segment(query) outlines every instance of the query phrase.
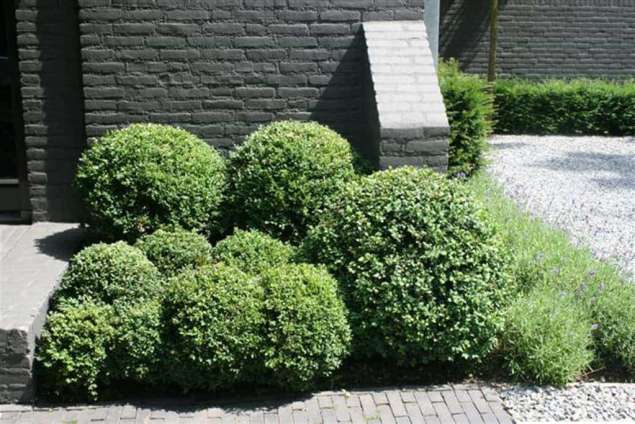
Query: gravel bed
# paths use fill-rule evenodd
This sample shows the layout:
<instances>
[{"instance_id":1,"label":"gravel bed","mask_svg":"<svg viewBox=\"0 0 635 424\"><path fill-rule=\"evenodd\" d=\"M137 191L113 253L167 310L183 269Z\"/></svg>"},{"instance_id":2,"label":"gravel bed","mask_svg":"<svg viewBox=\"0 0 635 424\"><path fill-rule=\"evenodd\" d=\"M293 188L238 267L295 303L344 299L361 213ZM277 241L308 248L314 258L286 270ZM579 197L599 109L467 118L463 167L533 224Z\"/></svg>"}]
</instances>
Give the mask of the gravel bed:
<instances>
[{"instance_id":1,"label":"gravel bed","mask_svg":"<svg viewBox=\"0 0 635 424\"><path fill-rule=\"evenodd\" d=\"M489 173L502 184L506 193L533 214L568 232L574 242L589 246L597 257L614 262L630 275L635 277L635 138L539 136L494 136L490 141L491 147Z\"/></svg>"},{"instance_id":2,"label":"gravel bed","mask_svg":"<svg viewBox=\"0 0 635 424\"><path fill-rule=\"evenodd\" d=\"M521 386L501 386L498 391L503 403L514 419L520 422L542 422L575 421L598 422L635 422L635 384L583 383L570 385L561 389L549 387Z\"/></svg>"}]
</instances>

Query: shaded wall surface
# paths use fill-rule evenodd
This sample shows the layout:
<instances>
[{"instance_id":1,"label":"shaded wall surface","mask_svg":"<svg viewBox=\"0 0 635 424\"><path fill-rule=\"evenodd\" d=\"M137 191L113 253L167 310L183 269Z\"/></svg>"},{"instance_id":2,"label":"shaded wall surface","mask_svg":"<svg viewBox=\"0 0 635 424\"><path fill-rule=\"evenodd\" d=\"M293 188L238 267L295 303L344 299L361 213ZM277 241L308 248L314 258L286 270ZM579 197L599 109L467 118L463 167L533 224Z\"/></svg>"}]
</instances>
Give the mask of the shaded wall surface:
<instances>
[{"instance_id":1,"label":"shaded wall surface","mask_svg":"<svg viewBox=\"0 0 635 424\"><path fill-rule=\"evenodd\" d=\"M372 20L423 20L423 0L129 0L79 0L81 40L87 136L98 136L108 130L131 122L148 121L179 125L204 138L209 144L224 149L240 142L259 125L277 119L312 119L330 125L359 146L365 147L368 129L365 117L366 77L367 68L360 22Z\"/></svg>"},{"instance_id":2,"label":"shaded wall surface","mask_svg":"<svg viewBox=\"0 0 635 424\"><path fill-rule=\"evenodd\" d=\"M561 77L578 76L623 78L635 76L635 0L500 0L499 40L498 45L498 72L503 74L533 77ZM442 0L440 50L443 57L454 57L459 59L464 69L470 72L485 74L487 70L489 41L489 0Z\"/></svg>"},{"instance_id":3,"label":"shaded wall surface","mask_svg":"<svg viewBox=\"0 0 635 424\"><path fill-rule=\"evenodd\" d=\"M71 0L8 0L16 3L16 27L27 164L29 191L33 220L76 220L79 213L78 201L72 185L77 160L85 142L80 64L79 33L76 2Z\"/></svg>"}]
</instances>

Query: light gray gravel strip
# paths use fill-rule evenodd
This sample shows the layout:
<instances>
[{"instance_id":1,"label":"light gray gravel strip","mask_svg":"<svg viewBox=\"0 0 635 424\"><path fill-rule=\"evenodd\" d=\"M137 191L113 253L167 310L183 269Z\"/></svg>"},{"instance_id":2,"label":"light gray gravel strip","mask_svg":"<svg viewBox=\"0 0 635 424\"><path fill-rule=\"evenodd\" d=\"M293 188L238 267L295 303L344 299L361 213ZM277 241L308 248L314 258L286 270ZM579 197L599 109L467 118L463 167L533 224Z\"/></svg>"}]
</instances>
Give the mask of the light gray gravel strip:
<instances>
[{"instance_id":1,"label":"light gray gravel strip","mask_svg":"<svg viewBox=\"0 0 635 424\"><path fill-rule=\"evenodd\" d=\"M635 422L635 384L587 383L570 385L562 389L548 387L522 386L504 386L499 389L499 395L507 409L518 423L527 422L551 422L574 421L599 422Z\"/></svg>"},{"instance_id":2,"label":"light gray gravel strip","mask_svg":"<svg viewBox=\"0 0 635 424\"><path fill-rule=\"evenodd\" d=\"M494 136L490 141L491 146L489 172L503 187L506 193L534 215L568 232L574 242L589 246L597 257L615 262L626 272L635 275L635 138L539 136Z\"/></svg>"}]
</instances>

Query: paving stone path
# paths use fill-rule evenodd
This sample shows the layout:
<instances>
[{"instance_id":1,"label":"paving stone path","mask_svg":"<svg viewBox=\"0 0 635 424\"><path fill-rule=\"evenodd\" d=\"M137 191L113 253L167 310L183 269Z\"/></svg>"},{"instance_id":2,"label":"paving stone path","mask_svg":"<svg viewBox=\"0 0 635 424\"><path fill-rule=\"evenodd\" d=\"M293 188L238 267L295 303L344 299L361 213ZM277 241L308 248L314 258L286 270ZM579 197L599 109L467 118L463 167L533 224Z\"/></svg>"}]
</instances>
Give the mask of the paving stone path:
<instances>
[{"instance_id":1,"label":"paving stone path","mask_svg":"<svg viewBox=\"0 0 635 424\"><path fill-rule=\"evenodd\" d=\"M31 370L35 341L41 330L45 320L49 297L53 292L69 258L79 246L82 238L82 232L76 224L58 223L39 223L32 225L0 225L0 402L28 401L31 397L33 388Z\"/></svg>"},{"instance_id":2,"label":"paving stone path","mask_svg":"<svg viewBox=\"0 0 635 424\"><path fill-rule=\"evenodd\" d=\"M17 405L0 405L0 424L27 423L205 423L319 424L355 423L398 424L438 423L498 424L513 423L496 391L488 386L469 384L384 390L322 392L299 399L271 399L238 403L224 402L211 403L174 400L151 401L101 405L62 407L53 407Z\"/></svg>"}]
</instances>

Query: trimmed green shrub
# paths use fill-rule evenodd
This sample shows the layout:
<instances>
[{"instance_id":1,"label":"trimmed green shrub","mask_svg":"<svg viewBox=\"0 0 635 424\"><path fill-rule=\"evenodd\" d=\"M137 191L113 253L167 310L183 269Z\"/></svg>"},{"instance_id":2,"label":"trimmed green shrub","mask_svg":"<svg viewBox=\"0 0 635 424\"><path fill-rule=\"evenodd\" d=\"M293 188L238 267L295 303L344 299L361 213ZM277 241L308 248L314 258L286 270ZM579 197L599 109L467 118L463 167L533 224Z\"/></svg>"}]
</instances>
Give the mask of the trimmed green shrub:
<instances>
[{"instance_id":1,"label":"trimmed green shrub","mask_svg":"<svg viewBox=\"0 0 635 424\"><path fill-rule=\"evenodd\" d=\"M227 265L235 267L246 273L256 275L276 266L286 264L293 261L296 252L294 248L288 244L273 238L261 232L255 230L245 231L236 229L234 234L219 242L214 247L212 253L213 260L217 262L221 262Z\"/></svg>"},{"instance_id":2,"label":"trimmed green shrub","mask_svg":"<svg viewBox=\"0 0 635 424\"><path fill-rule=\"evenodd\" d=\"M164 313L166 321L169 364L169 371L171 379L185 389L199 388L206 389L218 389L248 380L260 369L259 353L262 345L262 328L264 321L262 310L262 290L255 280L235 268L221 265L186 271L173 278L164 300Z\"/></svg>"},{"instance_id":3,"label":"trimmed green shrub","mask_svg":"<svg viewBox=\"0 0 635 424\"><path fill-rule=\"evenodd\" d=\"M496 81L495 88L496 122L495 132L501 134L536 134L635 135L635 85L634 81L614 82L598 80L575 80L571 81L549 80L540 82L512 79Z\"/></svg>"},{"instance_id":4,"label":"trimmed green shrub","mask_svg":"<svg viewBox=\"0 0 635 424\"><path fill-rule=\"evenodd\" d=\"M122 380L130 380L145 384L158 382L162 379L161 369L164 359L162 336L163 326L161 315L161 304L158 300L145 301L145 302L119 304L114 306L113 325L116 329L110 349L110 355L113 366L112 376Z\"/></svg>"},{"instance_id":5,"label":"trimmed green shrub","mask_svg":"<svg viewBox=\"0 0 635 424\"><path fill-rule=\"evenodd\" d=\"M163 275L169 277L173 276L187 268L192 268L211 263L211 254L212 248L206 238L201 235L194 232L177 228L172 230L160 229L150 235L143 236L135 243L135 247L141 250Z\"/></svg>"},{"instance_id":6,"label":"trimmed green shrub","mask_svg":"<svg viewBox=\"0 0 635 424\"><path fill-rule=\"evenodd\" d=\"M571 294L565 294L552 289L539 287L531 291L528 295L519 297L506 312L505 327L501 334L501 350L504 356L506 365L511 375L519 379L539 384L562 385L575 380L588 368L593 358L591 330L592 326L583 310L577 306Z\"/></svg>"},{"instance_id":7,"label":"trimmed green shrub","mask_svg":"<svg viewBox=\"0 0 635 424\"><path fill-rule=\"evenodd\" d=\"M265 334L266 340L263 353L265 368L271 372L271 378L276 385L285 389L304 390L311 388L316 379L328 376L341 365L343 359L349 352L351 336L344 305L338 294L337 283L326 270L305 264L285 265L273 268L263 274L262 283L264 290L264 313L267 318Z\"/></svg>"},{"instance_id":8,"label":"trimmed green shrub","mask_svg":"<svg viewBox=\"0 0 635 424\"><path fill-rule=\"evenodd\" d=\"M243 145L239 146L230 157L228 168L228 199L231 217L237 227L259 229L281 239L299 241L327 198L335 194L342 183L354 178L353 152L348 142L335 132L317 123L305 122L281 121L264 126L249 136Z\"/></svg>"},{"instance_id":9,"label":"trimmed green shrub","mask_svg":"<svg viewBox=\"0 0 635 424\"><path fill-rule=\"evenodd\" d=\"M480 77L463 73L459 70L458 62L454 61L440 62L439 69L440 88L442 92L450 125L449 162L448 171L450 175L462 174L469 176L482 167L484 163L487 146L487 137L492 133L494 108L493 107L493 97L486 82Z\"/></svg>"},{"instance_id":10,"label":"trimmed green shrub","mask_svg":"<svg viewBox=\"0 0 635 424\"><path fill-rule=\"evenodd\" d=\"M117 242L112 244L98 243L85 248L74 256L70 261L68 268L62 278L59 290L55 293L54 305L63 300L74 299L92 300L111 304L118 300L132 300L149 298L157 294L161 287L160 275L156 268L139 249L128 245L124 242Z\"/></svg>"},{"instance_id":11,"label":"trimmed green shrub","mask_svg":"<svg viewBox=\"0 0 635 424\"><path fill-rule=\"evenodd\" d=\"M68 301L60 305L59 309L50 313L39 342L37 353L38 368L42 374L39 380L43 391L49 395L66 400L74 400L97 399L101 387L110 381L110 368L108 360L108 349L112 342L116 330L112 325L112 307L105 305L100 305L90 302L81 303L74 301Z\"/></svg>"},{"instance_id":12,"label":"trimmed green shrub","mask_svg":"<svg viewBox=\"0 0 635 424\"><path fill-rule=\"evenodd\" d=\"M327 265L342 285L350 313L356 354L377 354L404 364L413 364L438 360L480 359L493 348L496 334L502 323L501 312L508 280L497 242L489 225L481 219L480 211L459 184L431 171L406 167L377 173L348 185L331 203L318 225L310 231L304 247L307 256L313 260Z\"/></svg>"},{"instance_id":13,"label":"trimmed green shrub","mask_svg":"<svg viewBox=\"0 0 635 424\"><path fill-rule=\"evenodd\" d=\"M219 231L219 207L224 186L224 163L220 155L198 138L184 130L164 125L148 124L135 124L126 128L111 132L97 140L80 158L77 173L76 184L88 210L88 222L92 228L106 238L134 240L140 235L150 233L165 225L173 225L206 233Z\"/></svg>"}]
</instances>

